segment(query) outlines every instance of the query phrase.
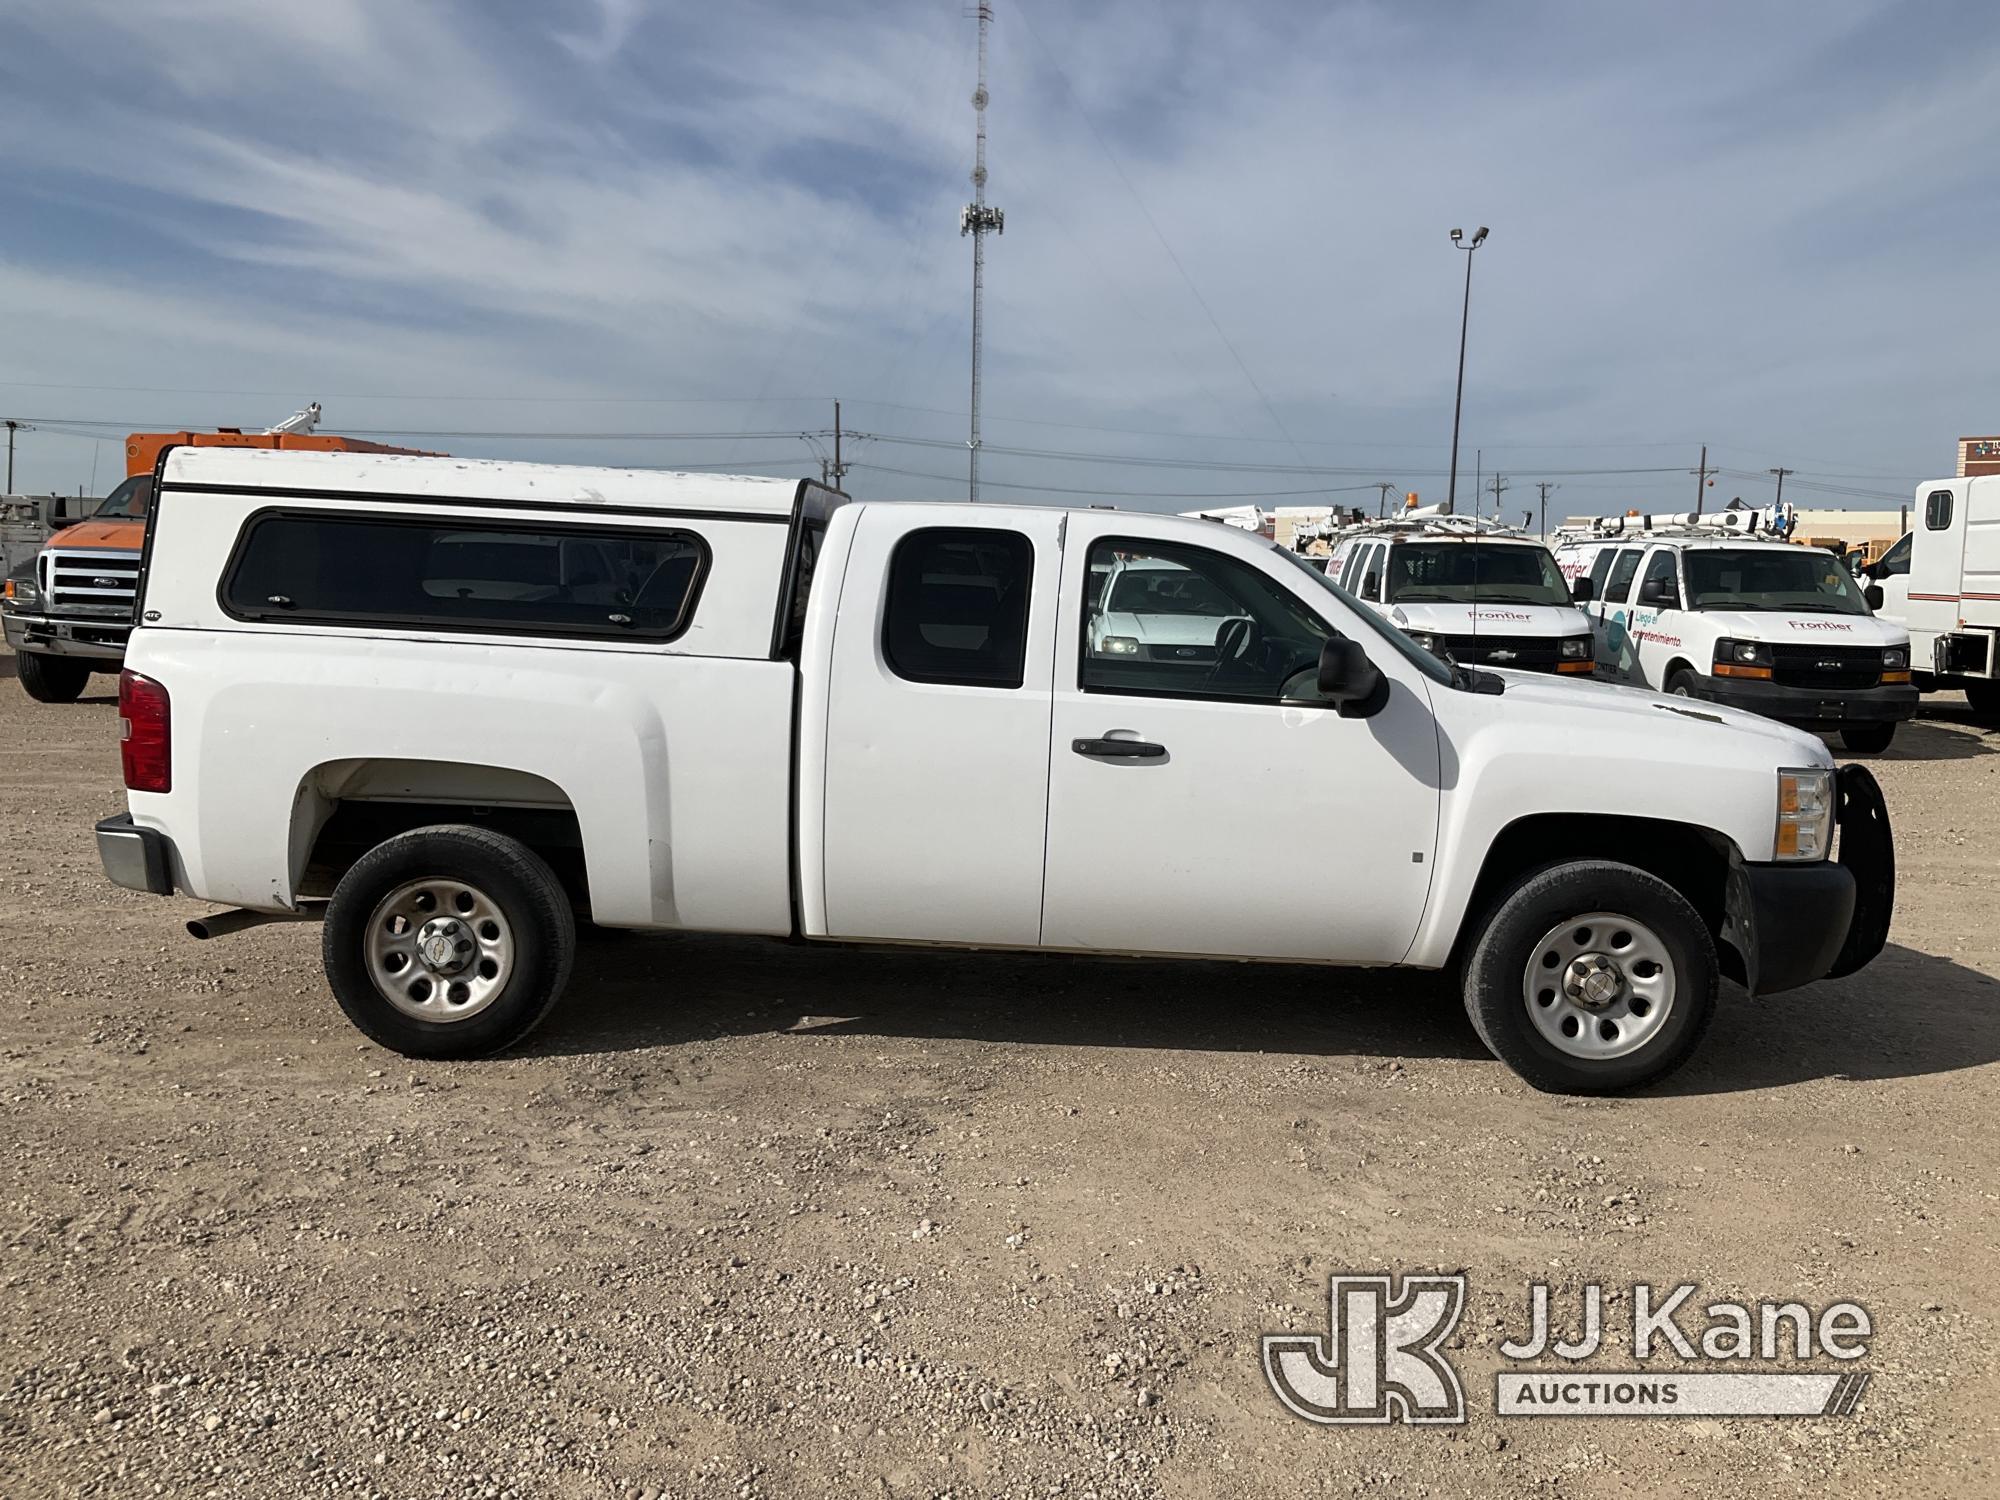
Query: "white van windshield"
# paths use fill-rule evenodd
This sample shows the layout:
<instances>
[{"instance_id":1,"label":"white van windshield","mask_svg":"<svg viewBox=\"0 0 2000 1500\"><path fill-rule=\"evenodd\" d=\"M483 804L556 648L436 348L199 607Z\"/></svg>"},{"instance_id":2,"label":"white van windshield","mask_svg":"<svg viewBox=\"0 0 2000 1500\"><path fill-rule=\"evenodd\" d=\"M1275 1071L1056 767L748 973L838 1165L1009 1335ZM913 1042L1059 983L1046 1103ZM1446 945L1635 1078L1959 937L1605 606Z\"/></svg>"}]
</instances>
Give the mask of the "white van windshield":
<instances>
[{"instance_id":1,"label":"white van windshield","mask_svg":"<svg viewBox=\"0 0 2000 1500\"><path fill-rule=\"evenodd\" d=\"M1481 602L1549 605L1567 605L1571 599L1552 555L1537 546L1467 542L1415 543L1402 543L1390 548L1387 600L1396 603L1437 602Z\"/></svg>"},{"instance_id":2,"label":"white van windshield","mask_svg":"<svg viewBox=\"0 0 2000 1500\"><path fill-rule=\"evenodd\" d=\"M1683 557L1690 607L1699 610L1733 610L1825 612L1849 615L1869 615L1869 608L1847 569L1831 553L1813 548L1770 547L1735 549L1688 549Z\"/></svg>"}]
</instances>

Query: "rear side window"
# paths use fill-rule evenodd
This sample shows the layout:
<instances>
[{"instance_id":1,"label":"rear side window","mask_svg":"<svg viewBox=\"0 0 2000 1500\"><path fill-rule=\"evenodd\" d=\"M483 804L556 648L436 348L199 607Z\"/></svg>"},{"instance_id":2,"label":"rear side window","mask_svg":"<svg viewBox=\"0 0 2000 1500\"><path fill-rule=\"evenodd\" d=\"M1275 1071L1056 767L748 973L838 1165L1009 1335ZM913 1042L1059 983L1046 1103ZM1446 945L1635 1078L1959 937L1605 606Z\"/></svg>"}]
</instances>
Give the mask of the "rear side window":
<instances>
[{"instance_id":1,"label":"rear side window","mask_svg":"<svg viewBox=\"0 0 2000 1500\"><path fill-rule=\"evenodd\" d=\"M374 517L332 512L265 512L250 518L225 575L219 599L227 613L244 620L380 625L493 633L670 640L688 625L708 557L702 539L682 531L532 525L437 518Z\"/></svg>"},{"instance_id":2,"label":"rear side window","mask_svg":"<svg viewBox=\"0 0 2000 1500\"><path fill-rule=\"evenodd\" d=\"M1951 523L1953 506L1953 493L1948 490L1938 490L1930 493L1926 500L1925 517L1926 528L1933 530L1948 529Z\"/></svg>"},{"instance_id":3,"label":"rear side window","mask_svg":"<svg viewBox=\"0 0 2000 1500\"><path fill-rule=\"evenodd\" d=\"M1593 598L1603 599L1606 581L1615 553L1612 548L1600 548L1595 554L1588 575L1593 585Z\"/></svg>"},{"instance_id":4,"label":"rear side window","mask_svg":"<svg viewBox=\"0 0 2000 1500\"><path fill-rule=\"evenodd\" d=\"M1608 602L1621 603L1626 601L1642 554L1639 549L1621 549L1617 554L1602 597Z\"/></svg>"},{"instance_id":5,"label":"rear side window","mask_svg":"<svg viewBox=\"0 0 2000 1500\"><path fill-rule=\"evenodd\" d=\"M979 528L924 528L909 533L897 545L890 564L882 643L885 660L898 677L917 682L1011 689L1023 685L1033 548L1028 538L1017 532Z\"/></svg>"}]
</instances>

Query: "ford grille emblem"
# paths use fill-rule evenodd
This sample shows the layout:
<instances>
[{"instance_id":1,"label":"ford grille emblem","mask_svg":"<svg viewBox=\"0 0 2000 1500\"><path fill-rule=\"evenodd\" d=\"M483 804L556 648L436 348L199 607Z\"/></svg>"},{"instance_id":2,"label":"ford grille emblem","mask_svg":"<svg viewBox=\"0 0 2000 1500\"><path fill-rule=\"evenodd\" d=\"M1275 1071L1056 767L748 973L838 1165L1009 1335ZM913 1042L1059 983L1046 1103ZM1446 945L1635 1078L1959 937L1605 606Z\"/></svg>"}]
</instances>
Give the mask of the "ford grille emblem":
<instances>
[{"instance_id":1,"label":"ford grille emblem","mask_svg":"<svg viewBox=\"0 0 2000 1500\"><path fill-rule=\"evenodd\" d=\"M98 576L92 578L92 587L104 589L114 589L121 586L122 580L114 577Z\"/></svg>"}]
</instances>

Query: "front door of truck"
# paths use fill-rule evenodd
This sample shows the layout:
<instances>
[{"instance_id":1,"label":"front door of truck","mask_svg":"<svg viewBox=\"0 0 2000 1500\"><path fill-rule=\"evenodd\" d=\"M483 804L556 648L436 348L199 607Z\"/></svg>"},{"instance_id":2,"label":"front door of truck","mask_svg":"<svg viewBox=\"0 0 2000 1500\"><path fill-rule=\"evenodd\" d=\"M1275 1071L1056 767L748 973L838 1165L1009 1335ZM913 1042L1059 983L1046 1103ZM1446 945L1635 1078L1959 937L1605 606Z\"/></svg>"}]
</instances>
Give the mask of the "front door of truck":
<instances>
[{"instance_id":1,"label":"front door of truck","mask_svg":"<svg viewBox=\"0 0 2000 1500\"><path fill-rule=\"evenodd\" d=\"M1427 677L1322 583L1272 549L1204 546L1140 516L1095 513L1070 517L1057 633L1042 941L1045 946L1102 951L1394 962L1408 953L1430 883L1440 797L1439 744ZM1358 640L1389 679L1388 700L1372 718L1343 718L1330 706L1284 701L1305 691L1330 628ZM1086 569L1105 556L1124 559L1129 598L1107 594L1099 608L1179 617L1159 647L1104 640L1082 598Z\"/></svg>"},{"instance_id":2,"label":"front door of truck","mask_svg":"<svg viewBox=\"0 0 2000 1500\"><path fill-rule=\"evenodd\" d=\"M840 588L825 707L824 769L818 865L805 884L824 893L823 927L808 908L808 929L836 937L1033 946L1039 939L1051 700L1051 659L1063 519L1057 511L872 506L861 512L841 580L819 583Z\"/></svg>"}]
</instances>

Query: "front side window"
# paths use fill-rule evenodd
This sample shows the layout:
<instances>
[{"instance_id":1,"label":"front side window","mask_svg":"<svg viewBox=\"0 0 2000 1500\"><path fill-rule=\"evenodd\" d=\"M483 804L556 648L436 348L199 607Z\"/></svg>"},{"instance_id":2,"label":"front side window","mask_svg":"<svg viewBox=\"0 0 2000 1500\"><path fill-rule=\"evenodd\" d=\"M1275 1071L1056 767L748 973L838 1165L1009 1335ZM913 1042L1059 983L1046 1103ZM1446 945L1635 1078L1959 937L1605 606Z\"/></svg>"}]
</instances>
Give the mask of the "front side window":
<instances>
[{"instance_id":1,"label":"front side window","mask_svg":"<svg viewBox=\"0 0 2000 1500\"><path fill-rule=\"evenodd\" d=\"M1278 703L1302 673L1309 684L1330 628L1297 596L1257 568L1237 558L1176 542L1106 539L1092 544L1090 561L1109 556L1116 570L1099 608L1085 610L1080 678L1083 691ZM1326 577L1295 558L1303 573L1324 583Z\"/></svg>"},{"instance_id":2,"label":"front side window","mask_svg":"<svg viewBox=\"0 0 2000 1500\"><path fill-rule=\"evenodd\" d=\"M1540 546L1476 542L1409 543L1392 548L1388 565L1387 600L1392 603L1441 602L1481 602L1561 605L1569 602L1569 594L1553 556Z\"/></svg>"},{"instance_id":3,"label":"front side window","mask_svg":"<svg viewBox=\"0 0 2000 1500\"><path fill-rule=\"evenodd\" d=\"M1936 490L1926 498L1925 521L1927 529L1936 530L1947 529L1951 523L1953 508L1953 493L1948 490Z\"/></svg>"},{"instance_id":4,"label":"front side window","mask_svg":"<svg viewBox=\"0 0 2000 1500\"><path fill-rule=\"evenodd\" d=\"M908 681L1015 690L1023 685L1033 552L1032 542L1022 533L985 528L924 528L910 532L898 542L890 564L882 646L889 669Z\"/></svg>"},{"instance_id":5,"label":"front side window","mask_svg":"<svg viewBox=\"0 0 2000 1500\"><path fill-rule=\"evenodd\" d=\"M1870 612L1848 569L1834 555L1821 549L1773 545L1759 548L1690 548L1685 559L1689 608L1714 610L1797 611L1863 615Z\"/></svg>"},{"instance_id":6,"label":"front side window","mask_svg":"<svg viewBox=\"0 0 2000 1500\"><path fill-rule=\"evenodd\" d=\"M1674 551L1670 549L1656 549L1647 563L1640 588L1641 602L1650 603L1658 607L1676 607L1679 603ZM1655 590L1656 585L1664 585L1663 591ZM1649 593L1656 593L1658 597L1649 597Z\"/></svg>"},{"instance_id":7,"label":"front side window","mask_svg":"<svg viewBox=\"0 0 2000 1500\"><path fill-rule=\"evenodd\" d=\"M1877 566L1880 576L1905 576L1910 573L1913 544L1913 534L1905 536L1884 554Z\"/></svg>"},{"instance_id":8,"label":"front side window","mask_svg":"<svg viewBox=\"0 0 2000 1500\"><path fill-rule=\"evenodd\" d=\"M1619 551L1613 564L1602 597L1606 602L1621 603L1626 602L1642 553L1639 549L1627 548Z\"/></svg>"},{"instance_id":9,"label":"front side window","mask_svg":"<svg viewBox=\"0 0 2000 1500\"><path fill-rule=\"evenodd\" d=\"M150 515L154 486L153 476L149 473L129 477L118 485L92 512L93 519L144 519Z\"/></svg>"},{"instance_id":10,"label":"front side window","mask_svg":"<svg viewBox=\"0 0 2000 1500\"><path fill-rule=\"evenodd\" d=\"M333 512L265 512L250 518L226 573L220 595L225 610L238 619L297 623L366 624L497 633L669 640L685 630L707 561L706 546L690 533L669 530L560 527L438 518L375 517Z\"/></svg>"}]
</instances>

